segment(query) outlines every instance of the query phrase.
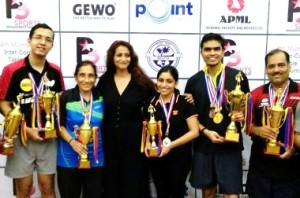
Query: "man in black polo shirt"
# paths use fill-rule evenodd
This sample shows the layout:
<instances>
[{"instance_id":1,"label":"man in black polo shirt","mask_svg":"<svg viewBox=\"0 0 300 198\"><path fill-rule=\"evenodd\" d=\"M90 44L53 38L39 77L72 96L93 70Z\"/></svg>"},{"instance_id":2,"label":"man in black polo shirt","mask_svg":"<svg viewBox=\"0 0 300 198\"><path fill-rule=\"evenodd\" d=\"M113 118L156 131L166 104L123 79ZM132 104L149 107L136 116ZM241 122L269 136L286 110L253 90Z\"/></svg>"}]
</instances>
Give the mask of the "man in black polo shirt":
<instances>
[{"instance_id":1,"label":"man in black polo shirt","mask_svg":"<svg viewBox=\"0 0 300 198\"><path fill-rule=\"evenodd\" d=\"M236 76L239 72L238 70L228 67L221 63L224 55L224 51L225 41L221 35L212 33L208 33L203 36L201 43L201 55L206 64L204 68L189 79L186 85L185 93L191 93L194 99L195 105L198 111L198 115L200 135L194 142L194 158L192 166L191 178L190 179L193 187L202 189L202 198L211 198L215 197L217 184L227 197L237 198L242 191L242 149L243 151L242 135L240 134L238 143L227 142L224 137L228 126L231 122L227 106L227 101L225 95L225 89L229 92L235 89L237 83ZM247 78L244 73L241 73L243 80L241 83L241 90L245 93L250 92ZM240 112L235 115L235 121L240 123L244 118L244 114ZM236 122L238 134L241 133L241 126Z\"/></svg>"},{"instance_id":2,"label":"man in black polo shirt","mask_svg":"<svg viewBox=\"0 0 300 198\"><path fill-rule=\"evenodd\" d=\"M54 177L56 170L56 139L46 140L38 134L44 130L45 116L41 109L38 98L42 95L45 88L45 77L51 82L50 90L56 93L60 92L64 90L64 83L60 68L56 65L47 61L46 56L53 46L54 34L53 30L46 24L36 24L31 30L29 34L28 43L31 49L29 55L23 59L5 66L2 72L0 83L0 106L2 115L7 115L13 108L13 102L17 104L17 95L24 94L21 103L21 112L25 115L27 142L27 146L22 145L20 135L14 141L14 147L15 151L13 156L8 156L5 169L5 175L15 179L16 183L16 191L17 197L29 197L33 181L33 172L36 170L38 174L38 181L42 197L55 197L54 182Z\"/></svg>"}]
</instances>

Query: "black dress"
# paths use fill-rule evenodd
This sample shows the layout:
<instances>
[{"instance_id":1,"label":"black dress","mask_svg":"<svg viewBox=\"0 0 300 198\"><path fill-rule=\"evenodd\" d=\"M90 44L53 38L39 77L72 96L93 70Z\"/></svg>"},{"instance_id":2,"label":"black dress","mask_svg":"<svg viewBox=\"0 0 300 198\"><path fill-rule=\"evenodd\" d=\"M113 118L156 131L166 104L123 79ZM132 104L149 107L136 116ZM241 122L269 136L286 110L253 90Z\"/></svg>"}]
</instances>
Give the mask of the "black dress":
<instances>
[{"instance_id":1,"label":"black dress","mask_svg":"<svg viewBox=\"0 0 300 198\"><path fill-rule=\"evenodd\" d=\"M140 152L143 116L142 115L142 108L145 100L156 92L154 89L146 88L138 85L136 81L132 78L122 94L120 95L116 86L113 75L104 75L99 80L97 86L104 98L104 117L102 125L103 127L104 164L104 196L108 198L123 198L121 197L140 198L149 197L149 175L145 155Z\"/></svg>"}]
</instances>

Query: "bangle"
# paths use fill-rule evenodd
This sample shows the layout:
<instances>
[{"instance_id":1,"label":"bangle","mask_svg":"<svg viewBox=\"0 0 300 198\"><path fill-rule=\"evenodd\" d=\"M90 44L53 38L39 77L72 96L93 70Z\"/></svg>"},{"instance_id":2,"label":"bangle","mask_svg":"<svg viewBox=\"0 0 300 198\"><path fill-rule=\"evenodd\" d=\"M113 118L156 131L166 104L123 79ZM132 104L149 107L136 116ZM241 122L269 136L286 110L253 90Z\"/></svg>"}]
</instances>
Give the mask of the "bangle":
<instances>
[{"instance_id":1,"label":"bangle","mask_svg":"<svg viewBox=\"0 0 300 198\"><path fill-rule=\"evenodd\" d=\"M203 134L204 134L204 130L208 128L204 127L200 130L200 135Z\"/></svg>"},{"instance_id":2,"label":"bangle","mask_svg":"<svg viewBox=\"0 0 300 198\"><path fill-rule=\"evenodd\" d=\"M69 145L74 139L72 138L68 141Z\"/></svg>"}]
</instances>

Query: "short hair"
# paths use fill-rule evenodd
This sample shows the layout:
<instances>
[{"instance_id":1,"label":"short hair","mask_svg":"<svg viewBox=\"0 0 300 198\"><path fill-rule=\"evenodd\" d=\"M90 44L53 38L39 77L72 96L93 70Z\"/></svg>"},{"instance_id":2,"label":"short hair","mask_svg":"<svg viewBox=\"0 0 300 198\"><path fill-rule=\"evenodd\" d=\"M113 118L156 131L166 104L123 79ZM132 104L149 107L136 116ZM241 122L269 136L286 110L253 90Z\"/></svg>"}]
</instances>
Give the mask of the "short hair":
<instances>
[{"instance_id":1,"label":"short hair","mask_svg":"<svg viewBox=\"0 0 300 198\"><path fill-rule=\"evenodd\" d=\"M32 27L29 34L29 38L33 38L32 37L37 29L41 28L46 29L48 29L52 31L53 33L53 38L52 38L54 41L54 32L50 26L49 26L45 23L37 23L36 25Z\"/></svg>"},{"instance_id":2,"label":"short hair","mask_svg":"<svg viewBox=\"0 0 300 198\"><path fill-rule=\"evenodd\" d=\"M279 49L274 49L272 50L268 53L266 54L265 59L265 67L267 67L268 63L268 61L269 57L275 54L280 53L284 53L287 63L290 64L290 55L285 50Z\"/></svg>"},{"instance_id":3,"label":"short hair","mask_svg":"<svg viewBox=\"0 0 300 198\"><path fill-rule=\"evenodd\" d=\"M79 71L79 70L82 66L86 66L88 65L92 67L94 71L95 76L97 77L97 71L96 66L92 61L88 60L83 60L85 61L82 61L78 63L77 64L75 69L74 76L76 77Z\"/></svg>"},{"instance_id":4,"label":"short hair","mask_svg":"<svg viewBox=\"0 0 300 198\"><path fill-rule=\"evenodd\" d=\"M224 49L225 44L225 40L220 34L212 33L208 33L204 35L201 41L200 48L201 46L201 50L203 48L204 44L205 43L209 41L214 40L220 43L223 49Z\"/></svg>"},{"instance_id":5,"label":"short hair","mask_svg":"<svg viewBox=\"0 0 300 198\"><path fill-rule=\"evenodd\" d=\"M163 67L158 71L157 76L157 80L161 74L164 73L169 72L177 83L177 80L178 82L179 76L177 69L173 66L168 65Z\"/></svg>"}]
</instances>

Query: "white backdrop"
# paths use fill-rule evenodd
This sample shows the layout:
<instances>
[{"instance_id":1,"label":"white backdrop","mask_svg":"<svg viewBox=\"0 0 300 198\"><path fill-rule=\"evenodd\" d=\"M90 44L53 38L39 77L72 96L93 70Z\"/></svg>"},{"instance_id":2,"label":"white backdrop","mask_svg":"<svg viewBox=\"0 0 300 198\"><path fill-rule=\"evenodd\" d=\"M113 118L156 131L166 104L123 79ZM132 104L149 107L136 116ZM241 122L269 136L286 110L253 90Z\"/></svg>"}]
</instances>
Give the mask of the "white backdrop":
<instances>
[{"instance_id":1,"label":"white backdrop","mask_svg":"<svg viewBox=\"0 0 300 198\"><path fill-rule=\"evenodd\" d=\"M198 71L204 65L200 55L199 43L204 33L213 32L222 34L227 40L226 51L224 61L228 66L237 68L245 72L250 81L250 88L253 89L267 81L264 71L264 55L273 48L280 48L290 52L292 68L291 77L296 80L300 81L300 5L299 1L287 0L162 0L64 0L1 0L0 5L0 72L6 64L24 57L29 51L27 40L30 28L38 22L44 22L50 25L55 31L55 38L54 47L48 56L48 60L61 66L67 88L74 87L73 71L77 61L88 59L94 61L100 75L106 70L105 64L106 50L114 40L125 40L130 42L134 47L140 59L140 63L149 76L154 79L159 68L167 64L173 65L179 70L180 78L179 89L183 91L188 78ZM12 197L12 181L3 175L5 156L0 156L0 198ZM245 136L244 168L246 176L248 166L249 150L251 143L250 138ZM189 197L200 197L200 193L195 194L195 190L189 187ZM35 191L31 197L39 197L39 192Z\"/></svg>"}]
</instances>

